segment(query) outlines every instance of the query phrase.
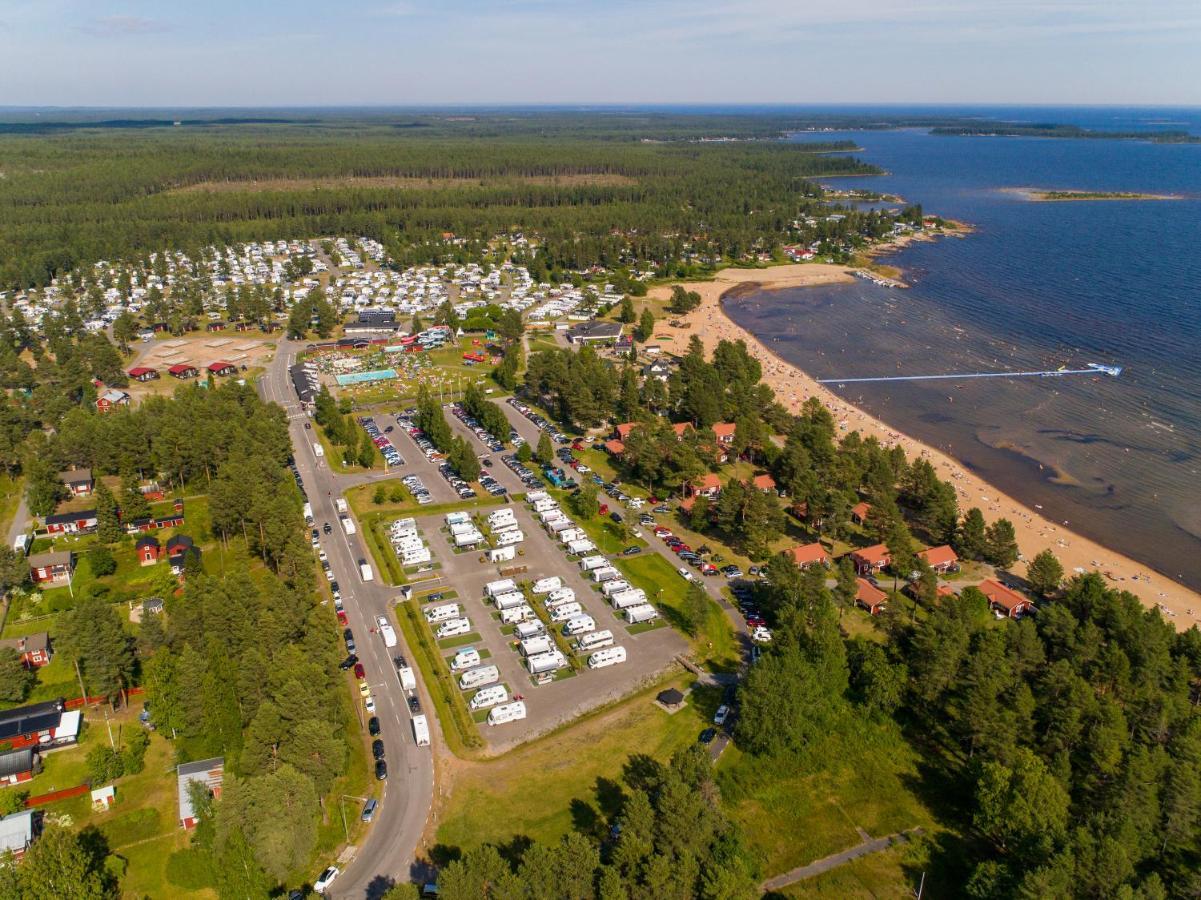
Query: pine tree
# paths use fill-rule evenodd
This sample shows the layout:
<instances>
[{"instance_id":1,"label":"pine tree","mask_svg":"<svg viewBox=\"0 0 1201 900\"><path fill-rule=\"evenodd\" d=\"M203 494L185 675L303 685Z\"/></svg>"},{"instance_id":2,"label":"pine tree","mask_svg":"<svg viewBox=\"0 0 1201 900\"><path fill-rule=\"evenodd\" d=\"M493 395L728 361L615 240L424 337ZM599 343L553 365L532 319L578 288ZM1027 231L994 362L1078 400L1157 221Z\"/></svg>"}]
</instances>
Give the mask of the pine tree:
<instances>
[{"instance_id":1,"label":"pine tree","mask_svg":"<svg viewBox=\"0 0 1201 900\"><path fill-rule=\"evenodd\" d=\"M1045 549L1036 555L1027 567L1027 579L1035 592L1044 598L1052 594L1060 588L1064 575L1063 566L1049 549Z\"/></svg>"},{"instance_id":2,"label":"pine tree","mask_svg":"<svg viewBox=\"0 0 1201 900\"><path fill-rule=\"evenodd\" d=\"M985 534L985 559L997 567L1008 568L1018 559L1019 553L1014 526L1008 519L1001 518L989 525Z\"/></svg>"},{"instance_id":3,"label":"pine tree","mask_svg":"<svg viewBox=\"0 0 1201 900\"><path fill-rule=\"evenodd\" d=\"M120 540L122 533L121 525L119 519L117 502L111 491L103 481L98 479L94 493L97 518L97 537L100 542L106 544L113 544Z\"/></svg>"}]
</instances>

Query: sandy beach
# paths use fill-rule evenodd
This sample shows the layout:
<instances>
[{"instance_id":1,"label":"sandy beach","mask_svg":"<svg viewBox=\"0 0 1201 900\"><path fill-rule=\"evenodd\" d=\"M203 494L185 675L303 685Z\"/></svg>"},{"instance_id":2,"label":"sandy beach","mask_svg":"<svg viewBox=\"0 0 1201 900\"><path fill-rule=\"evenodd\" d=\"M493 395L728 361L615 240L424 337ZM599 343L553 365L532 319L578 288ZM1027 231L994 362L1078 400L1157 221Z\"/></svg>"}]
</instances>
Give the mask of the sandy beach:
<instances>
[{"instance_id":1,"label":"sandy beach","mask_svg":"<svg viewBox=\"0 0 1201 900\"><path fill-rule=\"evenodd\" d=\"M670 335L675 349L682 352L692 334L698 335L709 352L721 340L743 340L762 364L764 381L774 389L778 401L795 413L809 396L817 396L832 411L841 433L857 430L865 436L874 435L886 446L902 446L911 458L928 458L941 477L955 485L961 509L979 507L988 521L1004 517L1013 522L1022 556L1027 561L1044 549L1050 549L1062 563L1067 574L1096 570L1103 573L1111 585L1136 594L1147 606L1156 606L1181 630L1201 621L1201 595L1138 562L1072 532L1066 524L1053 522L998 490L942 452L899 432L816 383L809 375L780 359L759 341L728 318L721 309L720 297L738 286L749 285L765 290L822 285L854 281L853 268L826 264L799 264L752 270L726 268L717 273L713 281L683 284L686 289L695 291L703 298L699 307L679 320L688 327L671 327L665 322L656 326L656 333ZM651 296L668 296L669 288L655 288ZM1015 574L1024 574L1024 561L1014 566Z\"/></svg>"}]
</instances>

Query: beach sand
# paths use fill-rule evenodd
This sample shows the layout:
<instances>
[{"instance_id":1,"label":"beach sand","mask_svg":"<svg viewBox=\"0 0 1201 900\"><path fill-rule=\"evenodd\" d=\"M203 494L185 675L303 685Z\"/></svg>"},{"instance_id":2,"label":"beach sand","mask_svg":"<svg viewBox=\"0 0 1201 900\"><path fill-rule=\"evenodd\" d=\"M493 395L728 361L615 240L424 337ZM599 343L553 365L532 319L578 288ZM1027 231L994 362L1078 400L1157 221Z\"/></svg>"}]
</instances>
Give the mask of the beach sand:
<instances>
[{"instance_id":1,"label":"beach sand","mask_svg":"<svg viewBox=\"0 0 1201 900\"><path fill-rule=\"evenodd\" d=\"M911 459L923 457L931 462L941 477L956 486L961 509L979 507L988 521L1004 517L1012 521L1024 561L1049 548L1062 563L1068 577L1081 571L1101 571L1111 586L1132 592L1148 606L1158 606L1168 620L1183 630L1201 620L1201 595L1136 561L1072 532L1064 523L1055 523L1001 492L940 451L899 432L821 386L804 372L779 358L753 336L730 320L721 309L721 297L732 289L744 286L768 290L853 282L852 267L823 264L798 264L761 269L725 269L718 272L713 281L683 284L686 289L697 292L703 300L697 308L679 320L684 327L673 327L664 322L657 325L654 332L671 336L674 351L683 352L692 334L698 335L709 353L720 340L744 340L763 367L763 380L772 387L779 402L795 413L809 396L816 396L832 411L841 434L855 430L878 438L884 446L902 446ZM651 296L668 297L669 287L653 288ZM1025 563L1021 560L1012 568L1015 574L1024 575Z\"/></svg>"}]
</instances>

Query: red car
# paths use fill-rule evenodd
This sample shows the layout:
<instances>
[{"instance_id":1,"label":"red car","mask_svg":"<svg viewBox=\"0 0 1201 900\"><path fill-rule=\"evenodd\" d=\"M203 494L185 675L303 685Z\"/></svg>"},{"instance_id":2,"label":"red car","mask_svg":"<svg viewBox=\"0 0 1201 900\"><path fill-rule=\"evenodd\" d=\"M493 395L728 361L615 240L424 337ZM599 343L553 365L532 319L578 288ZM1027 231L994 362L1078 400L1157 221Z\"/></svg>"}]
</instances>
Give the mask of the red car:
<instances>
[{"instance_id":1,"label":"red car","mask_svg":"<svg viewBox=\"0 0 1201 900\"><path fill-rule=\"evenodd\" d=\"M672 537L672 532L668 528L661 526L657 526L654 530L655 535L661 538L666 539Z\"/></svg>"},{"instance_id":2,"label":"red car","mask_svg":"<svg viewBox=\"0 0 1201 900\"><path fill-rule=\"evenodd\" d=\"M337 616L339 623L344 625L348 624L348 619L346 614L344 610L337 610Z\"/></svg>"},{"instance_id":3,"label":"red car","mask_svg":"<svg viewBox=\"0 0 1201 900\"><path fill-rule=\"evenodd\" d=\"M365 670L363 665L360 661L354 665L354 673L357 678L361 679L365 678Z\"/></svg>"}]
</instances>

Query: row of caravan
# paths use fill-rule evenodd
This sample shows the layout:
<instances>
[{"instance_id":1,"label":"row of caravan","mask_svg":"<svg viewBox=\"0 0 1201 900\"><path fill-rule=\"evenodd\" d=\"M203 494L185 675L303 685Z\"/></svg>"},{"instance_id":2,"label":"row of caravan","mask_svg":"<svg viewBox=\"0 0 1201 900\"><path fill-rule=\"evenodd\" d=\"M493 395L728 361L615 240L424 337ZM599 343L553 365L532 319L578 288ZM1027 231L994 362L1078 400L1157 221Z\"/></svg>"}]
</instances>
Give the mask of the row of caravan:
<instances>
[{"instance_id":1,"label":"row of caravan","mask_svg":"<svg viewBox=\"0 0 1201 900\"><path fill-rule=\"evenodd\" d=\"M389 528L389 537L395 553L403 566L420 565L431 561L431 552L418 531L415 519L411 518L402 518L394 521Z\"/></svg>"}]
</instances>

